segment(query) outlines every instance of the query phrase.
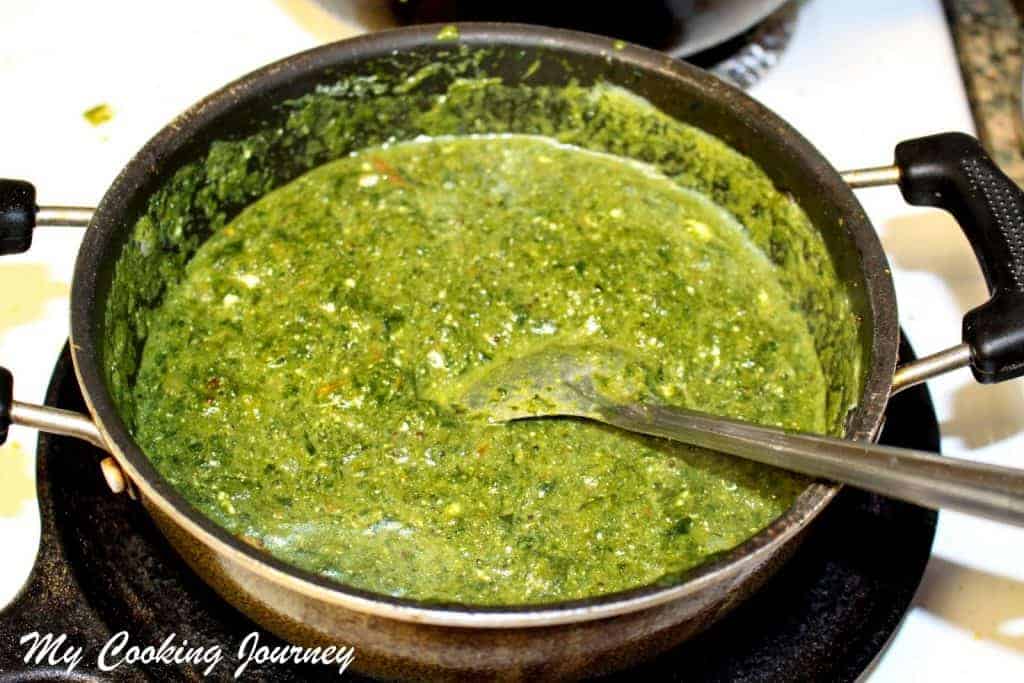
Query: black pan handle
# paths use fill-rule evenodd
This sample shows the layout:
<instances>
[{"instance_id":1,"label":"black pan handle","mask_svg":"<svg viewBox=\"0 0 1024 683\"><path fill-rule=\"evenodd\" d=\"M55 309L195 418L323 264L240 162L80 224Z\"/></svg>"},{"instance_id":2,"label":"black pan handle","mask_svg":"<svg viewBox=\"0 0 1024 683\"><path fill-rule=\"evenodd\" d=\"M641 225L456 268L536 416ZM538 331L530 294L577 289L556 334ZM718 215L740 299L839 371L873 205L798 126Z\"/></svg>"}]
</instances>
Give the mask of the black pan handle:
<instances>
[{"instance_id":1,"label":"black pan handle","mask_svg":"<svg viewBox=\"0 0 1024 683\"><path fill-rule=\"evenodd\" d=\"M42 225L86 226L94 210L81 207L49 207L42 210L36 204L34 187L30 183L18 180L0 179L0 255L22 253L31 246L33 232L37 222ZM108 449L103 437L90 417L80 413L13 401L13 377L9 370L0 366L0 444L5 444L11 424L19 424L52 433L61 434L85 440L104 450ZM109 460L108 470L116 466ZM124 489L123 476L119 488Z\"/></svg>"},{"instance_id":2,"label":"black pan handle","mask_svg":"<svg viewBox=\"0 0 1024 683\"><path fill-rule=\"evenodd\" d=\"M20 180L0 179L0 255L22 253L28 250L31 245L38 209L35 189L32 184Z\"/></svg>"},{"instance_id":3,"label":"black pan handle","mask_svg":"<svg viewBox=\"0 0 1024 683\"><path fill-rule=\"evenodd\" d=\"M0 255L26 252L31 245L37 207L34 186L24 181L16 180L0 179ZM13 401L13 376L7 368L0 367L0 445L6 442L11 421L11 413Z\"/></svg>"},{"instance_id":4,"label":"black pan handle","mask_svg":"<svg viewBox=\"0 0 1024 683\"><path fill-rule=\"evenodd\" d=\"M982 269L991 297L988 301L967 313L963 321L963 341L970 347L972 372L980 383L994 383L1024 375L1024 192L998 168L977 139L962 133L944 133L901 142L895 149L895 163L899 170L899 188L909 204L943 208L954 216L971 244Z\"/></svg>"},{"instance_id":5,"label":"black pan handle","mask_svg":"<svg viewBox=\"0 0 1024 683\"><path fill-rule=\"evenodd\" d=\"M109 450L97 426L88 415L49 407L17 402L13 400L13 377L8 369L0 367L0 445L6 442L11 424L19 424L51 433L65 435L84 440L104 450ZM36 204L34 187L25 181L0 179L0 255L22 253L29 249L40 208ZM77 207L54 207L48 209L50 216L41 220L40 224L79 226L87 225L92 215L92 209ZM100 462L101 470L110 488L116 493L127 490L134 498L134 493L120 468L111 456Z\"/></svg>"},{"instance_id":6,"label":"black pan handle","mask_svg":"<svg viewBox=\"0 0 1024 683\"><path fill-rule=\"evenodd\" d=\"M9 428L11 424L11 414L13 402L13 377L10 371L6 368L0 367L0 445L6 442Z\"/></svg>"},{"instance_id":7,"label":"black pan handle","mask_svg":"<svg viewBox=\"0 0 1024 683\"><path fill-rule=\"evenodd\" d=\"M30 249L38 209L36 202L36 193L33 185L22 180L0 179L0 255L22 253ZM7 368L0 367L0 444L5 444L12 421L11 417L13 402L13 376Z\"/></svg>"}]
</instances>

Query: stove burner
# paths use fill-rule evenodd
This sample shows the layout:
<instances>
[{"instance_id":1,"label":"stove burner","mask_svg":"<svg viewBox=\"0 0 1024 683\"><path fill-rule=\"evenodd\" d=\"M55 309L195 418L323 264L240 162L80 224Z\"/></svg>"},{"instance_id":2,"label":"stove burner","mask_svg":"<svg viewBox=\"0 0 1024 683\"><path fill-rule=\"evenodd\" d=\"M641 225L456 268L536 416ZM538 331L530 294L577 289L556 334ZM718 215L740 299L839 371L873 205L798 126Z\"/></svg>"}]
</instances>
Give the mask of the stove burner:
<instances>
[{"instance_id":1,"label":"stove burner","mask_svg":"<svg viewBox=\"0 0 1024 683\"><path fill-rule=\"evenodd\" d=\"M782 53L789 43L795 30L799 8L799 2L788 2L752 29L719 45L687 57L686 61L710 71L719 77L743 89L749 88L761 80L769 70L779 62Z\"/></svg>"},{"instance_id":2,"label":"stove burner","mask_svg":"<svg viewBox=\"0 0 1024 683\"><path fill-rule=\"evenodd\" d=\"M347 6L358 24L370 31L406 24L488 21L529 23L578 30L617 38L666 52L710 71L738 87L749 88L761 79L775 65L792 37L801 4L800 0L751 3L744 5L745 0L726 2L708 2L704 0L642 0L624 8L621 3L590 3L583 12L579 4L538 0L467 2L460 0L393 0L389 3L350 1ZM341 3L320 1L323 9L342 17ZM735 27L752 26L729 38Z\"/></svg>"},{"instance_id":3,"label":"stove burner","mask_svg":"<svg viewBox=\"0 0 1024 683\"><path fill-rule=\"evenodd\" d=\"M39 558L24 590L0 616L0 682L52 680L157 681L200 680L203 665L122 667L106 674L95 668L99 649L116 632L127 630L133 644L157 646L173 632L177 643L222 648L225 659L209 678L230 680L241 639L256 630L263 645L282 644L222 601L181 562L136 502L110 493L97 467L100 452L74 439L41 435L38 452L37 479L42 528ZM754 597L709 631L640 669L606 680L635 680L638 675L657 680L823 680L854 681L883 649L910 603L929 557L937 516L934 512L849 488L843 491L815 525L797 555ZM921 385L891 400L883 443L938 451L938 425L927 389ZM32 631L62 633L86 650L82 662L71 676L52 666L25 667L20 637ZM57 364L47 395L47 405L85 410L66 348ZM242 679L288 681L338 680L337 669L252 664ZM903 360L914 357L909 346L901 348Z\"/></svg>"}]
</instances>

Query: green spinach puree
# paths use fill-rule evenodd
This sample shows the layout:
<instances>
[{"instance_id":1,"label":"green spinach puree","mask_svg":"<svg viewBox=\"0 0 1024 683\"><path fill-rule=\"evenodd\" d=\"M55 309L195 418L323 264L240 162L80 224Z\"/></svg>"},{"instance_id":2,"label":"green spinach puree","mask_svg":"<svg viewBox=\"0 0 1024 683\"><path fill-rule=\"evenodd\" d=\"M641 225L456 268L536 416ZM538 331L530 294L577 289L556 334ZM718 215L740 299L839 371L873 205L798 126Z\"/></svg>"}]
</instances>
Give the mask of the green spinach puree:
<instances>
[{"instance_id":1,"label":"green spinach puree","mask_svg":"<svg viewBox=\"0 0 1024 683\"><path fill-rule=\"evenodd\" d=\"M827 430L827 386L806 320L780 283L776 270L728 211L644 164L530 134L434 136L366 148L314 169L251 204L200 247L151 319L133 394L137 438L160 471L193 503L228 529L286 561L361 588L418 599L486 604L534 603L587 597L667 580L752 536L788 508L807 482L786 473L711 452L620 432L581 420L551 419L496 425L462 415L440 398L470 372L550 346L594 345L622 350L643 362L648 389L665 402L802 430Z\"/></svg>"}]
</instances>

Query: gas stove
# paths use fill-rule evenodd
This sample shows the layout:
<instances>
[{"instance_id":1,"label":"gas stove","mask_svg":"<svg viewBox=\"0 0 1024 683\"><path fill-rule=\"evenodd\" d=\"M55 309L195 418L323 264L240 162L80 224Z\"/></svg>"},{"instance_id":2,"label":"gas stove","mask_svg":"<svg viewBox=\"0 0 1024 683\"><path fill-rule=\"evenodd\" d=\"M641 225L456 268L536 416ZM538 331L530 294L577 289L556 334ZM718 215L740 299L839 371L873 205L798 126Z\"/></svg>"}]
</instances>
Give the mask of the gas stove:
<instances>
[{"instance_id":1,"label":"gas stove","mask_svg":"<svg viewBox=\"0 0 1024 683\"><path fill-rule=\"evenodd\" d=\"M0 80L9 94L0 131L4 176L31 178L40 189L40 203L93 205L125 161L151 135L195 99L255 67L314 45L374 28L374 2L349 0L254 0L212 3L189 0L163 4L8 0L0 7ZM897 141L943 130L974 130L940 0L868 1L809 0L798 7L790 38L774 64L748 91L798 127L839 169L888 164ZM939 515L932 551L920 585L886 649L864 674L870 681L1005 679L1024 675L1024 532L951 513ZM984 286L967 242L953 221L941 212L908 208L894 188L861 190L861 199L883 239L893 270L904 329L923 354L958 342L962 313L985 298ZM0 358L17 376L19 399L41 401L67 334L67 289L81 233L55 229L38 232L31 252L0 263L0 290L19 296L0 305ZM1012 466L1024 448L1024 399L1020 382L982 388L965 371L935 380L930 385L945 454ZM11 445L0 451L3 494L0 527L6 560L0 564L0 605L14 598L30 573L41 539L35 489L35 434L15 428ZM94 128L81 117L84 109L109 102L114 119ZM842 677L850 678L867 665L864 657ZM923 432L923 422L906 427Z\"/></svg>"}]
</instances>

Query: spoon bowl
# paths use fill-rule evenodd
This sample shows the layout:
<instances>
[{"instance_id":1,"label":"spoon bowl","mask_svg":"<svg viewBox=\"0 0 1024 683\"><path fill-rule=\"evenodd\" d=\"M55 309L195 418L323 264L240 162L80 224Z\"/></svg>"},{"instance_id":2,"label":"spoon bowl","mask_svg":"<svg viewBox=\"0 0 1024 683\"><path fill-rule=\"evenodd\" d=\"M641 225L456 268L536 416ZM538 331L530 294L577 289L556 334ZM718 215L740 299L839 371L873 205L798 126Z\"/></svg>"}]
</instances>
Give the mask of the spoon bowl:
<instances>
[{"instance_id":1,"label":"spoon bowl","mask_svg":"<svg viewBox=\"0 0 1024 683\"><path fill-rule=\"evenodd\" d=\"M643 366L626 353L612 348L592 346L582 347L551 346L504 363L489 367L469 378L458 392L462 394L456 402L469 413L485 417L493 423L540 417L570 416L601 420L604 413L616 403L639 402L647 392Z\"/></svg>"}]
</instances>

